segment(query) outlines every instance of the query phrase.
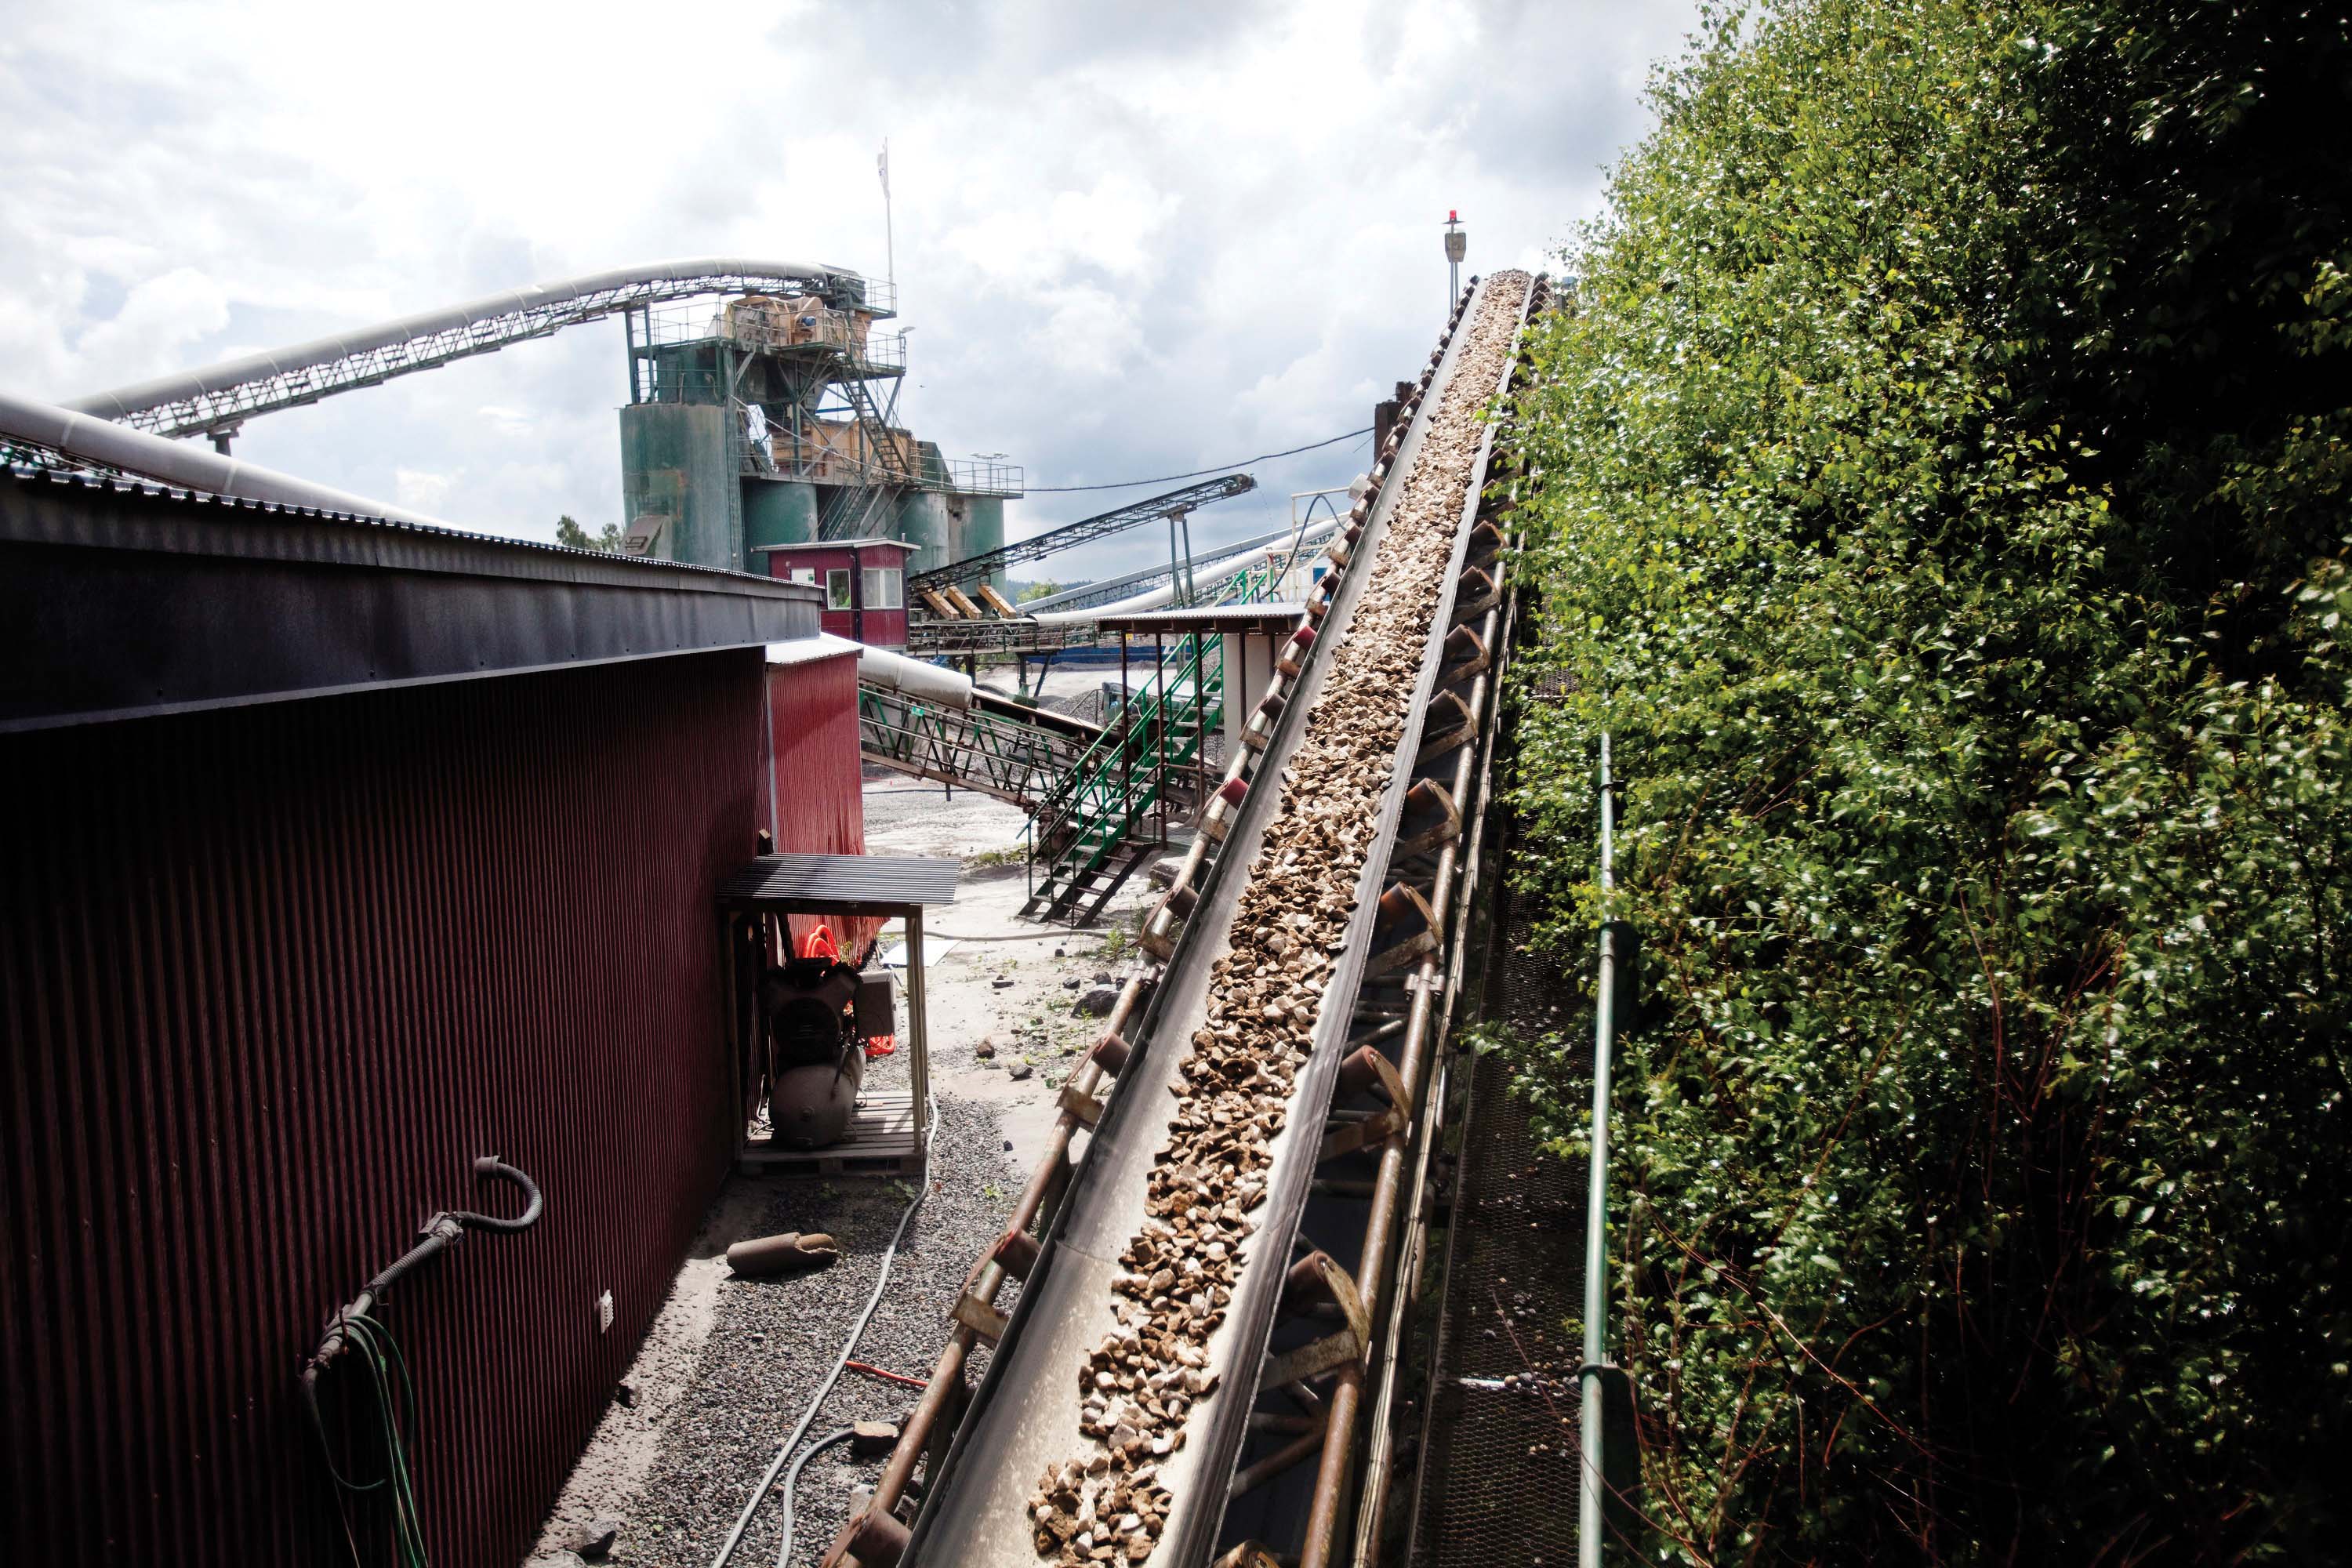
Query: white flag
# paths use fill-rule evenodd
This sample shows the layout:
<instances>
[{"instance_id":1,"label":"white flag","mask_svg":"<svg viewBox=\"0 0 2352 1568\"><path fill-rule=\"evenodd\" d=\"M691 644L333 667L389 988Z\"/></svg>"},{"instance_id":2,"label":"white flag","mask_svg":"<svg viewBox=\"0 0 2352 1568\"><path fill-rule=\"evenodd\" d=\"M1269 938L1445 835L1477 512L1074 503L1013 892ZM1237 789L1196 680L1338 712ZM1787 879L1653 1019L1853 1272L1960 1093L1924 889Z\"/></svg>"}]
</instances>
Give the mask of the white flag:
<instances>
[{"instance_id":1,"label":"white flag","mask_svg":"<svg viewBox=\"0 0 2352 1568\"><path fill-rule=\"evenodd\" d=\"M877 172L883 191L887 198L889 195L889 175L887 145L887 142L884 148L877 157Z\"/></svg>"}]
</instances>

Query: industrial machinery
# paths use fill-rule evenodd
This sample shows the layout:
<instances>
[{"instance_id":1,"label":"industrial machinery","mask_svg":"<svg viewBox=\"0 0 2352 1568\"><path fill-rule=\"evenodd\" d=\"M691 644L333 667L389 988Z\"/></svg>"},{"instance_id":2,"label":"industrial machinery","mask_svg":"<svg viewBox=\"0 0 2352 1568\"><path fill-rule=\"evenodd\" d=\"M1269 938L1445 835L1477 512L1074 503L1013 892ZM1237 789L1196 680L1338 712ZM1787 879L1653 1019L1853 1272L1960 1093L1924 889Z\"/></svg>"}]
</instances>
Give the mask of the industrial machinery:
<instances>
[{"instance_id":1,"label":"industrial machinery","mask_svg":"<svg viewBox=\"0 0 2352 1568\"><path fill-rule=\"evenodd\" d=\"M771 1140L781 1148L806 1151L825 1148L839 1141L849 1125L864 1079L867 1041L893 1034L892 986L887 975L866 976L829 951L818 951L771 966L760 979L757 994L766 1057Z\"/></svg>"},{"instance_id":2,"label":"industrial machinery","mask_svg":"<svg viewBox=\"0 0 2352 1568\"><path fill-rule=\"evenodd\" d=\"M625 531L650 552L764 573L768 547L823 541L895 537L917 549L909 566L917 574L994 549L1003 542L1003 501L1023 492L1021 469L994 460L951 460L898 424L898 398L907 368L905 334L887 330L896 312L887 284L839 273L824 288L786 294L749 293L720 304L646 304L625 312L631 402L621 412Z\"/></svg>"},{"instance_id":3,"label":"industrial machinery","mask_svg":"<svg viewBox=\"0 0 2352 1568\"><path fill-rule=\"evenodd\" d=\"M1514 500L1488 412L1516 373L1519 329L1542 290L1524 274L1474 279L1355 504L1201 816L1197 837L1142 930L1141 952L1094 1048L1064 1085L1045 1158L958 1300L949 1341L869 1501L843 1527L827 1561L835 1568L913 1563L1032 1568L1042 1563L1371 1564L1401 1534L1412 1465L1397 1440L1420 1427L1404 1367L1411 1291L1429 1257L1428 1206L1445 1136L1447 1046L1475 915L1493 901L1481 884L1485 803L1511 604L1502 586ZM993 1347L976 1388L965 1367L981 1345Z\"/></svg>"},{"instance_id":4,"label":"industrial machinery","mask_svg":"<svg viewBox=\"0 0 2352 1568\"><path fill-rule=\"evenodd\" d=\"M831 266L719 258L620 268L499 294L80 398L65 410L164 437L207 437L224 454L247 420L620 314L625 318L631 398L622 412L624 549L675 562L766 574L766 546L823 539L896 537L916 546L918 571L1000 547L1004 499L1023 493L1022 470L998 461L953 461L897 424L897 391L906 371L904 334L874 330L895 314L890 285ZM169 477L152 456L116 460L100 452L98 462ZM36 435L61 423L37 410Z\"/></svg>"}]
</instances>

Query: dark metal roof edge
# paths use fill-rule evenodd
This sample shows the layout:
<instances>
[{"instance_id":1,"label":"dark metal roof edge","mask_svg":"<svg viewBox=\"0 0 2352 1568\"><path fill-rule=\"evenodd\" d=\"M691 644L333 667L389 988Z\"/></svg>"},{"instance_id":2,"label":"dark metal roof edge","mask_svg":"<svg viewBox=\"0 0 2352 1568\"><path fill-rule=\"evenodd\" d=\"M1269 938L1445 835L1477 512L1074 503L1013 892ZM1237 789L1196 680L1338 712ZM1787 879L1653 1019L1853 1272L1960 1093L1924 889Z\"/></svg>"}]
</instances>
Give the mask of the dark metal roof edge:
<instances>
[{"instance_id":1,"label":"dark metal roof edge","mask_svg":"<svg viewBox=\"0 0 2352 1568\"><path fill-rule=\"evenodd\" d=\"M962 863L953 858L935 857L884 857L802 852L786 852L752 858L721 879L714 897L722 905L786 900L843 904L856 903L898 907L937 907L953 903ZM779 890L769 886L780 876L790 878L798 873L807 884Z\"/></svg>"},{"instance_id":2,"label":"dark metal roof edge","mask_svg":"<svg viewBox=\"0 0 2352 1568\"><path fill-rule=\"evenodd\" d=\"M442 685L730 651L764 646L755 639L698 646L419 676L366 679L313 688L294 688L175 702L161 702L141 707L80 711L16 720L0 719L0 736L21 735L185 714L192 714L398 689Z\"/></svg>"},{"instance_id":3,"label":"dark metal roof edge","mask_svg":"<svg viewBox=\"0 0 2352 1568\"><path fill-rule=\"evenodd\" d=\"M436 572L642 588L744 594L754 597L822 599L821 592L811 585L720 568L629 556L357 513L250 500L160 483L137 483L94 475L67 475L12 465L4 470L26 492L45 486L174 512L201 530L174 539L101 537L87 531L26 525L36 520L0 503L0 542L32 543L343 565L369 569ZM241 548L259 537L259 526L283 520L276 549ZM371 549L351 549L354 538L366 540ZM398 552L423 558L396 560Z\"/></svg>"}]
</instances>

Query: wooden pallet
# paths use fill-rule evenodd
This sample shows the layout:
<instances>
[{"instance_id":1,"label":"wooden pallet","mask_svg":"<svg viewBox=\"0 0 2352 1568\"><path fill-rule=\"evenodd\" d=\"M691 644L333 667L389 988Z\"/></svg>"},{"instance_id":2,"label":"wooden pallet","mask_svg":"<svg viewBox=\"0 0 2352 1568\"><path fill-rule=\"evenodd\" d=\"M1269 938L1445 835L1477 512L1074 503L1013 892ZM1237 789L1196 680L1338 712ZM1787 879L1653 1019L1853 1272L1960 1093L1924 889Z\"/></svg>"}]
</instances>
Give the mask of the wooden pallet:
<instances>
[{"instance_id":1,"label":"wooden pallet","mask_svg":"<svg viewBox=\"0 0 2352 1568\"><path fill-rule=\"evenodd\" d=\"M738 1167L748 1173L790 1175L907 1175L921 1172L922 1147L916 1131L913 1095L901 1089L860 1094L845 1138L829 1147L813 1151L788 1150L769 1143L764 1115L752 1122L738 1152Z\"/></svg>"}]
</instances>

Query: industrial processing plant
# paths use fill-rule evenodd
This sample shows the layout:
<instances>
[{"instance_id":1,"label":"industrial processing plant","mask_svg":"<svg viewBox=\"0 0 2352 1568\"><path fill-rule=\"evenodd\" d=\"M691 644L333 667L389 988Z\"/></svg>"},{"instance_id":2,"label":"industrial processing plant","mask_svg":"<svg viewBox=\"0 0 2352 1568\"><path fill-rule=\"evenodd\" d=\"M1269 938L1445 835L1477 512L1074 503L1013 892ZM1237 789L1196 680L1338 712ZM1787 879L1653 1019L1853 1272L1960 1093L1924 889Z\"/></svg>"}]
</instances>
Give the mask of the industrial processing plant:
<instances>
[{"instance_id":1,"label":"industrial processing plant","mask_svg":"<svg viewBox=\"0 0 2352 1568\"><path fill-rule=\"evenodd\" d=\"M13 756L58 788L39 839L17 846L13 929L92 934L20 947L33 1072L14 1115L35 1171L105 1173L80 1194L23 1183L17 1232L75 1261L37 1290L25 1515L64 1561L158 1555L205 1540L236 1561L309 1561L324 1541L457 1562L573 1551L653 1562L679 1544L582 1485L653 1429L632 1473L649 1496L698 1385L746 1373L704 1325L701 1367L677 1365L679 1303L738 1295L844 1346L714 1552L786 1552L813 1530L832 1563L1245 1556L1307 1531L1315 1562L1411 1529L1423 1468L1396 1447L1433 1410L1403 1352L1413 1279L1438 1255L1428 1218L1452 1026L1482 893L1476 854L1506 647L1510 458L1488 407L1549 286L1518 272L1471 283L1425 363L1373 409L1369 468L1290 502L1290 526L1195 551L1192 514L1258 488L1246 470L1202 479L1007 542L1018 467L948 461L896 420L906 361L885 285L839 268L715 258L572 278L50 405L7 400ZM625 527L604 552L493 540L237 460L232 444L271 414L620 316L632 396L618 413ZM943 1136L984 1173L993 1232L940 1313L940 1342L887 1368L857 1354L877 1306L941 1288L893 1269L898 1242L940 1184ZM1007 568L1160 531L1139 570L1013 603ZM893 854L921 821L867 819L908 794L993 811L1000 845ZM104 1343L146 1344L152 1404L58 1376ZM1000 1039L1011 942L1056 980ZM845 1256L843 1229L876 1197L906 1205L881 1256ZM92 1537L60 1514L136 1477L145 1500ZM285 1248L163 1247L226 1217ZM864 1308L797 1305L814 1282L872 1273ZM144 1109L129 1165L101 1106ZM580 935L622 910L627 929L590 960ZM237 1302L150 1324L156 1299ZM205 1465L159 1463L183 1428ZM870 1418L817 1435L826 1402ZM54 1232L75 1211L121 1223ZM146 808L123 792L172 777Z\"/></svg>"},{"instance_id":2,"label":"industrial processing plant","mask_svg":"<svg viewBox=\"0 0 2352 1568\"><path fill-rule=\"evenodd\" d=\"M0 1543L40 1568L1412 1568L1958 1563L2194 1565L2344 1561L2352 1263L2346 971L2352 942L2351 172L2320 137L2352 91L2352 26L2326 9L2095 0L1140 7L959 5L653 16L606 5L357 14L89 0L0 28L0 766L14 784L0 852Z\"/></svg>"}]
</instances>

